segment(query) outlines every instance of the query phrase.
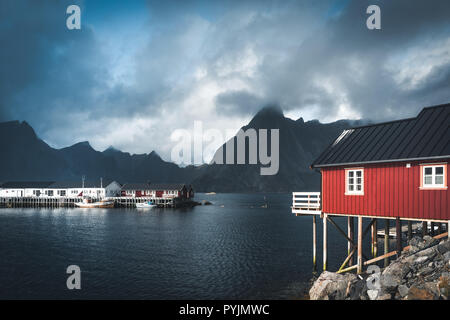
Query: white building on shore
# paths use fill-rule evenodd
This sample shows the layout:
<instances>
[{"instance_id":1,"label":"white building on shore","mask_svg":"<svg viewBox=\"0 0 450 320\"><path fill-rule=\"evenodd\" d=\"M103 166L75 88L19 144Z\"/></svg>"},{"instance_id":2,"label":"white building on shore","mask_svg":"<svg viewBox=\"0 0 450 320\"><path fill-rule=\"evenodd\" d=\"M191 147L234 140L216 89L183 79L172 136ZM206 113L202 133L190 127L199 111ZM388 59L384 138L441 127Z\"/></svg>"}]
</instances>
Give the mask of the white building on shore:
<instances>
[{"instance_id":1,"label":"white building on shore","mask_svg":"<svg viewBox=\"0 0 450 320\"><path fill-rule=\"evenodd\" d=\"M121 190L121 185L115 181L102 181L100 180L96 182L91 181L67 182L41 181L32 181L28 182L24 181L14 181L6 182L0 185L0 197L31 197L54 198L72 198L83 197L100 198L120 196Z\"/></svg>"}]
</instances>

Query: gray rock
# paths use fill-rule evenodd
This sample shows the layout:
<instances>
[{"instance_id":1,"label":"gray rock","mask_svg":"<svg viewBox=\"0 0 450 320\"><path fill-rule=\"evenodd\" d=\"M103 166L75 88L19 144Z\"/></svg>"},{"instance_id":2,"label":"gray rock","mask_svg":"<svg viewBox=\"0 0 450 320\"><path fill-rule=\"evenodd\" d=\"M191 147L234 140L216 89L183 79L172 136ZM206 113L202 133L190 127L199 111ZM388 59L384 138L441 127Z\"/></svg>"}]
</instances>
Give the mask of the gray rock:
<instances>
[{"instance_id":1,"label":"gray rock","mask_svg":"<svg viewBox=\"0 0 450 320\"><path fill-rule=\"evenodd\" d=\"M423 237L423 239L417 236L414 236L409 242L410 248L410 252L413 253L417 252L421 250L425 249L438 244L440 242L439 241L427 235Z\"/></svg>"},{"instance_id":2,"label":"gray rock","mask_svg":"<svg viewBox=\"0 0 450 320\"><path fill-rule=\"evenodd\" d=\"M406 285L400 285L398 288L398 292L402 298L408 295L409 289Z\"/></svg>"},{"instance_id":3,"label":"gray rock","mask_svg":"<svg viewBox=\"0 0 450 320\"><path fill-rule=\"evenodd\" d=\"M349 300L358 300L362 299L362 300L366 297L367 293L366 294L367 290L366 282L365 281L355 280L357 281L353 280L349 282L346 293L346 299Z\"/></svg>"},{"instance_id":4,"label":"gray rock","mask_svg":"<svg viewBox=\"0 0 450 320\"><path fill-rule=\"evenodd\" d=\"M351 274L346 274L344 275L326 271L324 271L314 283L312 287L309 292L310 300L341 300L345 299L347 295L352 282L358 281L357 275Z\"/></svg>"},{"instance_id":5,"label":"gray rock","mask_svg":"<svg viewBox=\"0 0 450 320\"><path fill-rule=\"evenodd\" d=\"M424 288L433 295L433 299L438 299L440 295L440 292L439 287L437 282L427 282L426 284L425 282Z\"/></svg>"},{"instance_id":6,"label":"gray rock","mask_svg":"<svg viewBox=\"0 0 450 320\"><path fill-rule=\"evenodd\" d=\"M382 278L381 279L382 288L386 291L390 293L394 293L399 285L400 285L402 281L401 277L394 274L383 274Z\"/></svg>"},{"instance_id":7,"label":"gray rock","mask_svg":"<svg viewBox=\"0 0 450 320\"><path fill-rule=\"evenodd\" d=\"M422 239L417 236L415 236L409 241L409 245L410 247L409 252L412 253L419 251L422 244Z\"/></svg>"},{"instance_id":8,"label":"gray rock","mask_svg":"<svg viewBox=\"0 0 450 320\"><path fill-rule=\"evenodd\" d=\"M430 274L434 272L435 270L434 268L430 267L428 267L428 266L424 268L416 275L421 276L425 276Z\"/></svg>"},{"instance_id":9,"label":"gray rock","mask_svg":"<svg viewBox=\"0 0 450 320\"><path fill-rule=\"evenodd\" d=\"M427 256L422 256L418 258L414 261L414 263L419 264L421 264L427 261L430 258Z\"/></svg>"},{"instance_id":10,"label":"gray rock","mask_svg":"<svg viewBox=\"0 0 450 320\"><path fill-rule=\"evenodd\" d=\"M401 263L401 261L396 261L387 267L382 273L380 282L383 290L389 293L395 294L397 288L410 271L410 267L409 263Z\"/></svg>"},{"instance_id":11,"label":"gray rock","mask_svg":"<svg viewBox=\"0 0 450 320\"><path fill-rule=\"evenodd\" d=\"M390 300L392 299L392 295L389 293L385 293L378 295L379 296L375 299L378 300Z\"/></svg>"},{"instance_id":12,"label":"gray rock","mask_svg":"<svg viewBox=\"0 0 450 320\"><path fill-rule=\"evenodd\" d=\"M445 262L449 262L450 260L450 251L449 251L445 253L444 253L443 257L444 255L444 260Z\"/></svg>"},{"instance_id":13,"label":"gray rock","mask_svg":"<svg viewBox=\"0 0 450 320\"><path fill-rule=\"evenodd\" d=\"M379 290L367 290L367 294L370 300L375 300L377 299L379 294Z\"/></svg>"},{"instance_id":14,"label":"gray rock","mask_svg":"<svg viewBox=\"0 0 450 320\"><path fill-rule=\"evenodd\" d=\"M389 299L414 300L418 299L422 300L427 299L448 299L450 290L450 281L449 277L450 265L450 241L448 240L430 247L424 247L430 243L436 243L430 236L423 241L418 238L410 241L421 247L417 252L403 255L382 271L377 286L368 288L367 275L363 277L352 274L338 274L330 272L323 272L315 282L310 291L310 299L331 300L335 299L350 300L384 300Z\"/></svg>"},{"instance_id":15,"label":"gray rock","mask_svg":"<svg viewBox=\"0 0 450 320\"><path fill-rule=\"evenodd\" d=\"M448 240L444 242L439 244L437 247L437 251L442 254L444 255L445 253L450 252L450 240L449 242Z\"/></svg>"}]
</instances>

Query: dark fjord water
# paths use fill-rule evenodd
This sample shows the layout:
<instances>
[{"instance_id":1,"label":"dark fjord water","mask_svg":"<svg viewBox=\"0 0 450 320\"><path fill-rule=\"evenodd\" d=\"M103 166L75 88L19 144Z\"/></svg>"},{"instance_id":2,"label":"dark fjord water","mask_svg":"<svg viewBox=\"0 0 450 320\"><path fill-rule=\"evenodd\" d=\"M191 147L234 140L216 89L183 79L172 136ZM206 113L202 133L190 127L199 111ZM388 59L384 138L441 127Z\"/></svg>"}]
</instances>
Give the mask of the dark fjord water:
<instances>
[{"instance_id":1,"label":"dark fjord water","mask_svg":"<svg viewBox=\"0 0 450 320\"><path fill-rule=\"evenodd\" d=\"M288 299L300 297L312 275L312 217L295 217L290 212L291 194L221 194L213 195L197 194L197 200L207 199L213 202L213 206L200 206L190 209L158 209L150 211L129 209L0 209L0 298L113 299ZM344 257L347 245L330 225L329 257L331 269L335 269ZM81 290L68 290L66 286L66 267L73 263L81 268ZM262 208L265 195L269 208ZM319 267L321 266L321 252L319 247ZM319 242L321 229L318 222Z\"/></svg>"}]
</instances>

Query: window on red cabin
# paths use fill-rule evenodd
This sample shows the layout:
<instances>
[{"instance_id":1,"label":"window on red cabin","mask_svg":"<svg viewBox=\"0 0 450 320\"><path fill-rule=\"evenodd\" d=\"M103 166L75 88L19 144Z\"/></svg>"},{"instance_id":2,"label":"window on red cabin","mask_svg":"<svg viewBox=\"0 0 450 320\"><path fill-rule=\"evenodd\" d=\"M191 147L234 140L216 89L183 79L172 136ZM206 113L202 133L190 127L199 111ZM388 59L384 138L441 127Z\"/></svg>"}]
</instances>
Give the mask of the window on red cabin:
<instances>
[{"instance_id":1,"label":"window on red cabin","mask_svg":"<svg viewBox=\"0 0 450 320\"><path fill-rule=\"evenodd\" d=\"M447 168L446 164L425 164L421 166L421 189L447 189L446 172Z\"/></svg>"},{"instance_id":2,"label":"window on red cabin","mask_svg":"<svg viewBox=\"0 0 450 320\"><path fill-rule=\"evenodd\" d=\"M346 174L346 190L345 194L348 195L363 195L364 193L364 172L362 168L361 169L357 168L359 169L347 169L345 170Z\"/></svg>"}]
</instances>

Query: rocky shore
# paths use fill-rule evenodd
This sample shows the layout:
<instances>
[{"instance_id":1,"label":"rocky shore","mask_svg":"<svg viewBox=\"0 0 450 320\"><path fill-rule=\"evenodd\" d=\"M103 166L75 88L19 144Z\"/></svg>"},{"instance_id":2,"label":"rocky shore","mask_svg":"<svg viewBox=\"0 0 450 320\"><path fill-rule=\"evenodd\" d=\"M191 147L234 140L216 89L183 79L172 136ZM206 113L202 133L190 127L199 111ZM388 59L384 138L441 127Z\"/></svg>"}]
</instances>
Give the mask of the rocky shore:
<instances>
[{"instance_id":1,"label":"rocky shore","mask_svg":"<svg viewBox=\"0 0 450 320\"><path fill-rule=\"evenodd\" d=\"M369 267L366 273L359 276L352 274L339 274L325 271L319 276L308 293L311 300L387 300L391 299L400 300L448 300L450 293L450 240L437 240L425 235L424 239L415 236L410 242L410 248L383 270L375 265Z\"/></svg>"}]
</instances>

